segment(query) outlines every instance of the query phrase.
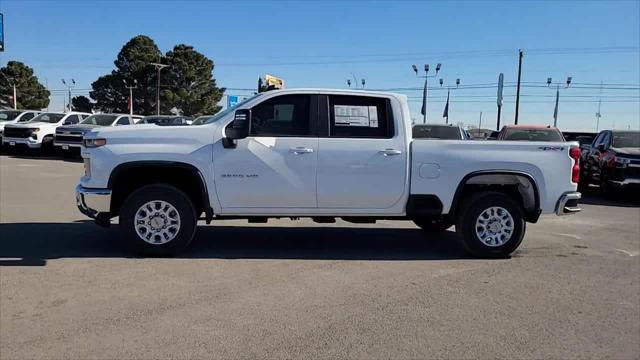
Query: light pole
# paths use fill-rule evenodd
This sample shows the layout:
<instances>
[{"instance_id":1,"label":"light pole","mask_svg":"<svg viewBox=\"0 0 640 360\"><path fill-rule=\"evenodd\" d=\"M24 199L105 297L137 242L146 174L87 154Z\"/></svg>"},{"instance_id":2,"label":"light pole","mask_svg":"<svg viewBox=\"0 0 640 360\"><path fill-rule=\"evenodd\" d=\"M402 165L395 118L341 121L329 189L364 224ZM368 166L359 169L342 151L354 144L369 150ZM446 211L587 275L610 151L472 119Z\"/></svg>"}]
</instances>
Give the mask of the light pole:
<instances>
[{"instance_id":1,"label":"light pole","mask_svg":"<svg viewBox=\"0 0 640 360\"><path fill-rule=\"evenodd\" d=\"M441 67L441 63L437 63L435 73L435 75L430 76L428 75L429 69L429 64L424 64L425 76L419 76L418 71L416 64L412 65L412 68L418 78L425 78L423 93L423 100L421 112L423 116L423 123L427 123L427 106L428 84L428 79L437 77Z\"/></svg>"},{"instance_id":2,"label":"light pole","mask_svg":"<svg viewBox=\"0 0 640 360\"><path fill-rule=\"evenodd\" d=\"M560 83L556 83L556 97L554 111L553 118L554 116L554 127L557 127L557 122L559 107L559 89ZM565 88L569 87L572 81L572 77L570 75L566 80L566 84ZM548 76L547 81L547 85L549 88L552 84L552 78Z\"/></svg>"},{"instance_id":3,"label":"light pole","mask_svg":"<svg viewBox=\"0 0 640 360\"><path fill-rule=\"evenodd\" d=\"M15 80L11 81L5 74L0 72L10 84L12 85L13 89L13 98L12 96L13 103L13 107L15 111L17 108L17 94Z\"/></svg>"},{"instance_id":4,"label":"light pole","mask_svg":"<svg viewBox=\"0 0 640 360\"><path fill-rule=\"evenodd\" d=\"M157 103L157 115L160 115L160 74L162 69L168 67L169 65L162 64L158 63L151 63L149 64L155 66L155 67L157 71L157 99L156 97Z\"/></svg>"},{"instance_id":5,"label":"light pole","mask_svg":"<svg viewBox=\"0 0 640 360\"><path fill-rule=\"evenodd\" d=\"M71 111L72 111L71 95L71 90L76 84L74 79L71 79L70 82L65 81L65 79L61 79L62 83L67 87L68 91L68 110Z\"/></svg>"},{"instance_id":6,"label":"light pole","mask_svg":"<svg viewBox=\"0 0 640 360\"><path fill-rule=\"evenodd\" d=\"M449 122L450 104L450 91L452 88L451 86L447 86L447 91L448 89L447 95L447 99L443 115L446 119L446 124L450 123ZM456 86L454 90L458 88L460 84L460 78L456 78ZM444 81L441 77L440 77L439 82L439 83L442 88Z\"/></svg>"},{"instance_id":7,"label":"light pole","mask_svg":"<svg viewBox=\"0 0 640 360\"><path fill-rule=\"evenodd\" d=\"M126 80L124 78L123 81L125 88L129 89L129 96L130 94L129 101L129 105L130 115L133 115L133 99L132 90L136 88L137 88L137 81L138 80L134 79L133 86L130 86L128 85Z\"/></svg>"}]
</instances>

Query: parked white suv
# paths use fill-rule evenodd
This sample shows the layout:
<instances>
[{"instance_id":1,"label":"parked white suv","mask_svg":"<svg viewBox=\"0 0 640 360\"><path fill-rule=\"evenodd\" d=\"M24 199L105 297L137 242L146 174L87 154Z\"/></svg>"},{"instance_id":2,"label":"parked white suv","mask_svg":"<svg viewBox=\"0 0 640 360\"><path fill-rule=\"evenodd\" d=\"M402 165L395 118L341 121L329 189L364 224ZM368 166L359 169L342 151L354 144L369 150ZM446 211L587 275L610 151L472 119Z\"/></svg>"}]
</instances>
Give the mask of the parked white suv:
<instances>
[{"instance_id":1,"label":"parked white suv","mask_svg":"<svg viewBox=\"0 0 640 360\"><path fill-rule=\"evenodd\" d=\"M29 121L24 123L12 124L5 126L3 139L2 140L3 145L13 147L21 146L33 149L45 148L50 151L53 147L55 129L61 125L76 124L92 114L77 112L60 113L52 112L46 112L36 116Z\"/></svg>"},{"instance_id":2,"label":"parked white suv","mask_svg":"<svg viewBox=\"0 0 640 360\"><path fill-rule=\"evenodd\" d=\"M580 151L577 143L495 142L478 142L462 140L412 140L411 119L406 95L366 91L298 89L271 91L255 95L231 109L221 112L201 126L167 127L148 125L95 129L85 135L83 151L85 173L76 189L78 209L102 225L108 225L112 217L118 216L122 238L138 252L155 255L173 254L185 248L195 236L197 219L207 220L245 218L253 222L263 222L275 217L308 217L319 223L327 223L337 218L356 223L372 223L378 220L411 220L428 232L441 231L454 224L469 252L482 257L506 256L518 248L524 236L527 222L536 222L541 213L564 215L579 211L577 189Z\"/></svg>"},{"instance_id":3,"label":"parked white suv","mask_svg":"<svg viewBox=\"0 0 640 360\"><path fill-rule=\"evenodd\" d=\"M40 111L30 110L0 110L0 145L2 140L3 135L4 127L9 124L13 124L22 122L26 122L30 120L34 117L41 113Z\"/></svg>"}]
</instances>

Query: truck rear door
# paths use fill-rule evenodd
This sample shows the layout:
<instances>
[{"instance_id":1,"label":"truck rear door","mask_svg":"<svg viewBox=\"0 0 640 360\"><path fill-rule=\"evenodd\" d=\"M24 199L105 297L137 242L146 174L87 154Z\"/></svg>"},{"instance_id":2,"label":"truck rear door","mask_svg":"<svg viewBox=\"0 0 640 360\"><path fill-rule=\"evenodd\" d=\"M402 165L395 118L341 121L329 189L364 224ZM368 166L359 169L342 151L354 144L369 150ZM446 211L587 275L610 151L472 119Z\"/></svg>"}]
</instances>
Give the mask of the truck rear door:
<instances>
[{"instance_id":1,"label":"truck rear door","mask_svg":"<svg viewBox=\"0 0 640 360\"><path fill-rule=\"evenodd\" d=\"M393 208L405 194L407 165L406 140L398 118L395 122L390 98L372 96L338 95L324 95L319 98L319 143L317 181L317 199L319 208L373 210Z\"/></svg>"}]
</instances>

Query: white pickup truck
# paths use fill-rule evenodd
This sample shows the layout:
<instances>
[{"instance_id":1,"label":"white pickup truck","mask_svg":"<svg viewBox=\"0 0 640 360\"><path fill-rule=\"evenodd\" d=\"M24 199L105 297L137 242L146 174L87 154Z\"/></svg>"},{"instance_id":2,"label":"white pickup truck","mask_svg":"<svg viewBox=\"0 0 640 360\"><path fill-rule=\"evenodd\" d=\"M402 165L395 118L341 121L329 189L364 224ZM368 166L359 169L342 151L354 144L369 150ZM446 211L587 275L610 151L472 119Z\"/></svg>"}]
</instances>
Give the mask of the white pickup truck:
<instances>
[{"instance_id":1,"label":"white pickup truck","mask_svg":"<svg viewBox=\"0 0 640 360\"><path fill-rule=\"evenodd\" d=\"M235 219L244 218L252 222L266 222L268 218L289 217L308 217L319 223L333 222L336 217L353 223L371 223L377 220L411 220L428 232L442 231L454 224L469 252L480 257L501 257L509 255L519 246L525 233L526 222L536 222L541 214L570 214L578 211L579 148L577 143L500 142L457 140L414 140L411 136L411 119L406 96L397 94L365 91L307 89L288 89L260 93L217 115L201 126L163 127L152 125L95 129L85 135L82 153L86 171L75 191L78 209L105 227L118 215L123 238L136 252L149 255L171 255L185 248L195 236L197 220Z\"/></svg>"}]
</instances>

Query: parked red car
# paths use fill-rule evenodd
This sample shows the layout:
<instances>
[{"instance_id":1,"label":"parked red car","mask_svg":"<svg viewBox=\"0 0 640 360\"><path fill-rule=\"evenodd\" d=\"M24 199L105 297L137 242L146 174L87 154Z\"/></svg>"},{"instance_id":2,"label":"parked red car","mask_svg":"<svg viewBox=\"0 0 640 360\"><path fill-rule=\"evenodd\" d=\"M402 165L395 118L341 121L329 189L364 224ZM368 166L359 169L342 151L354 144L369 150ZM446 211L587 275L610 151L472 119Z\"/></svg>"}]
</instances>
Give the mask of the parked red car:
<instances>
[{"instance_id":1,"label":"parked red car","mask_svg":"<svg viewBox=\"0 0 640 360\"><path fill-rule=\"evenodd\" d=\"M538 125L507 125L503 127L498 135L497 140L510 141L531 141L554 142L564 142L565 139L560 130L554 127Z\"/></svg>"}]
</instances>

